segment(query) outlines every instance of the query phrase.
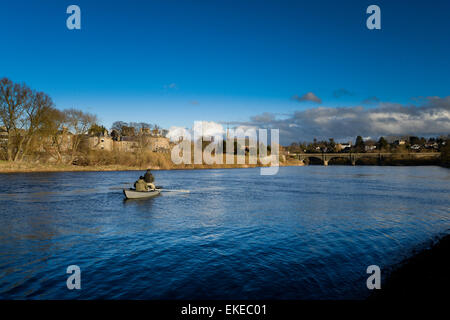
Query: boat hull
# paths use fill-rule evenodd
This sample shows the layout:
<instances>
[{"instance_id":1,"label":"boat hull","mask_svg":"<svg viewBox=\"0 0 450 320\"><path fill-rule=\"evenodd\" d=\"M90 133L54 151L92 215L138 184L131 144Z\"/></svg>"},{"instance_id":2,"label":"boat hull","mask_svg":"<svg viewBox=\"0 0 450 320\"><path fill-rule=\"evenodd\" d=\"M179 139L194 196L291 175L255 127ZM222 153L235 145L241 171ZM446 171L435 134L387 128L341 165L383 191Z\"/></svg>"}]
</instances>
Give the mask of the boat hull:
<instances>
[{"instance_id":1,"label":"boat hull","mask_svg":"<svg viewBox=\"0 0 450 320\"><path fill-rule=\"evenodd\" d=\"M124 189L123 192L126 198L129 199L140 199L151 198L156 196L160 194L161 190L159 189L148 191L137 191L130 189Z\"/></svg>"}]
</instances>

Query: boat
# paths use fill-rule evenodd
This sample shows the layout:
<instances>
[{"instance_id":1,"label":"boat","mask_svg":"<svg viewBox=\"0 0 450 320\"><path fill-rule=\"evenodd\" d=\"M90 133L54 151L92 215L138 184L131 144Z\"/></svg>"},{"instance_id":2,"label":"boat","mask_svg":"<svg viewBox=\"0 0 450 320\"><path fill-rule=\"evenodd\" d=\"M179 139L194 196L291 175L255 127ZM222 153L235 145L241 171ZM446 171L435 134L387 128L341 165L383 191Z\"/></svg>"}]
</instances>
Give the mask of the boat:
<instances>
[{"instance_id":1,"label":"boat","mask_svg":"<svg viewBox=\"0 0 450 320\"><path fill-rule=\"evenodd\" d=\"M124 194L127 199L141 199L154 197L160 194L161 193L161 189L157 189L146 191L137 191L134 189L130 189L132 188L128 189L123 189L123 192Z\"/></svg>"}]
</instances>

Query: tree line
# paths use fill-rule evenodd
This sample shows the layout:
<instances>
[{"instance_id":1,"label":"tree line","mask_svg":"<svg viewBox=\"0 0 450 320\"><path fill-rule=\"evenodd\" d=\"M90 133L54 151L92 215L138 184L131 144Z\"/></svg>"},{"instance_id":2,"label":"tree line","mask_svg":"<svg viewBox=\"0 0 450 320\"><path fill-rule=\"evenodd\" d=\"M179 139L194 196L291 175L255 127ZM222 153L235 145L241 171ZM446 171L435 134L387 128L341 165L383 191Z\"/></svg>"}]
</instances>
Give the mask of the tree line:
<instances>
[{"instance_id":1,"label":"tree line","mask_svg":"<svg viewBox=\"0 0 450 320\"><path fill-rule=\"evenodd\" d=\"M448 147L447 138L437 137L425 138L423 137L411 136L404 140L402 144L399 143L399 140L389 143L386 138L382 136L377 140L364 140L361 136L357 136L354 143L349 143L351 146L342 150L338 149L338 145L332 137L327 141L314 139L313 142L295 142L285 148L292 153L308 153L325 152L329 153L340 152L350 152L361 153L373 151L380 152L407 152L413 150L415 151L432 149L437 151L441 151Z\"/></svg>"},{"instance_id":2,"label":"tree line","mask_svg":"<svg viewBox=\"0 0 450 320\"><path fill-rule=\"evenodd\" d=\"M154 135L166 135L169 131L165 129L162 129L159 125L155 124L151 124L144 122L132 122L116 121L112 124L111 131L111 135L114 139L118 136L125 136L132 137L137 135L144 130Z\"/></svg>"},{"instance_id":3,"label":"tree line","mask_svg":"<svg viewBox=\"0 0 450 320\"><path fill-rule=\"evenodd\" d=\"M26 84L15 83L7 78L1 78L0 83L0 125L8 138L2 140L1 156L8 161L21 161L32 152L43 149L58 161L62 163L63 144L68 143L68 149L70 156L68 162L73 161L81 141L82 135L86 134L98 122L95 115L72 108L64 110L58 110L53 101L46 93L29 88ZM66 139L69 134L71 139Z\"/></svg>"},{"instance_id":4,"label":"tree line","mask_svg":"<svg viewBox=\"0 0 450 320\"><path fill-rule=\"evenodd\" d=\"M16 162L38 158L42 155L50 158L57 163L72 164L78 156L87 156L89 151L85 143L85 136L102 136L107 129L98 123L98 119L96 115L73 108L59 110L49 95L43 92L32 89L23 83L16 83L5 77L0 80L0 160ZM143 122L131 122L117 121L112 124L111 133L112 138L123 136L132 136L138 144L138 151L142 153L148 149L148 135L138 134L144 129L152 135L164 135L168 132L155 124L150 124Z\"/></svg>"}]
</instances>

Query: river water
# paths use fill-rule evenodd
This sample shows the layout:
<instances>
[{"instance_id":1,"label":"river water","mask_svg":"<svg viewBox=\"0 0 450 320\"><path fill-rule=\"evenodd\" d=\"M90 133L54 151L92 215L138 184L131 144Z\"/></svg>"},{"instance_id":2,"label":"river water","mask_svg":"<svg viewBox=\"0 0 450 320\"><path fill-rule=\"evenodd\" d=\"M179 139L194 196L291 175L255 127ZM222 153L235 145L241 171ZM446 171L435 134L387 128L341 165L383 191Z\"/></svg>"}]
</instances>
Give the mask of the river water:
<instances>
[{"instance_id":1,"label":"river water","mask_svg":"<svg viewBox=\"0 0 450 320\"><path fill-rule=\"evenodd\" d=\"M125 201L121 190L144 172L81 172L14 174L0 174L0 299L268 299L363 299L371 293L366 287L367 267L374 264L380 266L383 278L401 261L450 231L450 170L438 167L308 166L304 167L282 167L276 176L261 176L258 168L238 169L155 171L156 184L170 190L153 199ZM68 265L78 265L81 270L81 290L68 290L66 284Z\"/></svg>"}]
</instances>

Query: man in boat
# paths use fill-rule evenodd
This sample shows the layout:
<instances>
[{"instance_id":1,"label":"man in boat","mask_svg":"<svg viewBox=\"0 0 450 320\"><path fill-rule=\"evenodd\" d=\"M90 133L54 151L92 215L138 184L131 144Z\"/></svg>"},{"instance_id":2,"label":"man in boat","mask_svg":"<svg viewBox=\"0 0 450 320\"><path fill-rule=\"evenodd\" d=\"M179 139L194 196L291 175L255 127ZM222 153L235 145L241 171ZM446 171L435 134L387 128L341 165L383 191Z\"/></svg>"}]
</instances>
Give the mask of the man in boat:
<instances>
[{"instance_id":1,"label":"man in boat","mask_svg":"<svg viewBox=\"0 0 450 320\"><path fill-rule=\"evenodd\" d=\"M155 189L155 185L153 184L154 180L154 178L150 170L151 169L147 169L147 170L144 176L144 180L149 187L153 190Z\"/></svg>"},{"instance_id":2,"label":"man in boat","mask_svg":"<svg viewBox=\"0 0 450 320\"><path fill-rule=\"evenodd\" d=\"M136 191L148 191L148 187L146 181L145 183L144 177L141 176L135 183L134 186Z\"/></svg>"}]
</instances>

